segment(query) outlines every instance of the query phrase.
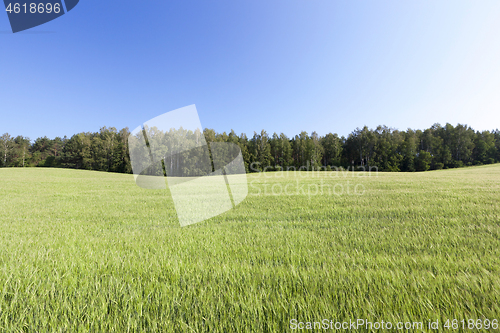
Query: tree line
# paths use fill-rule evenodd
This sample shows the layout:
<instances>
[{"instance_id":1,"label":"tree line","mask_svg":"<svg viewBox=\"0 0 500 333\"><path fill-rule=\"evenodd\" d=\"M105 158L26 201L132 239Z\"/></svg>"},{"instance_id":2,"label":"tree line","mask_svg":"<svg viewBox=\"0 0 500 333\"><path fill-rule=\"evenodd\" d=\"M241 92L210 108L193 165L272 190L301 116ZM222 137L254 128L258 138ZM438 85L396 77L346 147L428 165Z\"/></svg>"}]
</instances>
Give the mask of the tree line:
<instances>
[{"instance_id":1,"label":"tree line","mask_svg":"<svg viewBox=\"0 0 500 333\"><path fill-rule=\"evenodd\" d=\"M247 172L286 170L290 168L305 170L329 170L341 168L353 170L364 170L370 167L382 171L425 171L495 163L500 162L500 131L476 131L466 125L436 124L426 130L411 130L401 131L383 125L373 129L366 127L356 129L346 137L331 133L321 136L314 132L310 134L304 131L293 137L275 133L271 135L264 130L249 137L245 134L236 135L235 131L219 133L210 128L203 131L207 142L230 142L240 147ZM130 132L128 128L121 129L102 127L99 132L84 132L69 137L51 139L44 137L33 141L23 136L11 137L7 132L0 137L0 167L58 167L124 173L132 173L128 144Z\"/></svg>"}]
</instances>

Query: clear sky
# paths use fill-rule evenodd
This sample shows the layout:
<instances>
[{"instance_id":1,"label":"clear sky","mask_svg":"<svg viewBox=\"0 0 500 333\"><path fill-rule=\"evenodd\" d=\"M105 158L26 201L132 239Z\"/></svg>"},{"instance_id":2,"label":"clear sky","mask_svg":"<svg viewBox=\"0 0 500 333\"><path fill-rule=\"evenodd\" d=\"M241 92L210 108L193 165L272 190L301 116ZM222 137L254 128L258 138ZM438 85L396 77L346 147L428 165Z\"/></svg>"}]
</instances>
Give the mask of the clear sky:
<instances>
[{"instance_id":1,"label":"clear sky","mask_svg":"<svg viewBox=\"0 0 500 333\"><path fill-rule=\"evenodd\" d=\"M0 15L0 134L23 135L34 139L45 135L51 138L83 132L94 132L103 126L132 129L146 121L165 112L196 103L202 125L220 132L234 130L252 135L254 131L282 132L292 137L301 131L347 135L357 127L385 125L403 130L428 128L435 123L467 124L478 130L500 129L500 1L441 1L253 0L175 0L121 1L83 0L72 11L53 21L25 32L11 34L6 11Z\"/></svg>"}]
</instances>

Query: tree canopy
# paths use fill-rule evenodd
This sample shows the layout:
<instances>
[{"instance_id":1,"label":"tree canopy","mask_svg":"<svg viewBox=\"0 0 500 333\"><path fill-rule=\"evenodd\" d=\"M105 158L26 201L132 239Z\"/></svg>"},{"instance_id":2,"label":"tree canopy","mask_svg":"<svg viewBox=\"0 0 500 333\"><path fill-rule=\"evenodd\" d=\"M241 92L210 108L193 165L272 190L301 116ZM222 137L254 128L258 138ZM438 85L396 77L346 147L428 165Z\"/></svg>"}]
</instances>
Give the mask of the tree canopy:
<instances>
[{"instance_id":1,"label":"tree canopy","mask_svg":"<svg viewBox=\"0 0 500 333\"><path fill-rule=\"evenodd\" d=\"M238 146L241 150L247 172L278 170L293 168L304 170L328 170L341 167L345 169L364 170L369 167L376 168L380 171L423 171L495 163L500 162L500 130L477 132L466 125L436 124L425 130L411 130L402 131L384 126L378 126L375 130L366 127L356 129L346 137L331 133L321 136L314 132L309 134L304 131L290 138L282 133L269 134L265 130L254 132L252 138L244 134L237 135L232 129L230 133L218 133L211 129L204 129L205 142L229 142ZM119 131L113 127L102 127L99 132L78 133L70 137L50 139L45 137L34 140L21 136L13 137L6 132L0 138L0 167L59 167L125 173L132 173L129 152L129 129L125 128ZM199 133L176 133L176 135L191 136L189 140L198 140ZM176 162L175 157L164 156L170 170ZM188 172L200 173L195 170L191 171L184 169ZM184 164L181 168L190 168Z\"/></svg>"}]
</instances>

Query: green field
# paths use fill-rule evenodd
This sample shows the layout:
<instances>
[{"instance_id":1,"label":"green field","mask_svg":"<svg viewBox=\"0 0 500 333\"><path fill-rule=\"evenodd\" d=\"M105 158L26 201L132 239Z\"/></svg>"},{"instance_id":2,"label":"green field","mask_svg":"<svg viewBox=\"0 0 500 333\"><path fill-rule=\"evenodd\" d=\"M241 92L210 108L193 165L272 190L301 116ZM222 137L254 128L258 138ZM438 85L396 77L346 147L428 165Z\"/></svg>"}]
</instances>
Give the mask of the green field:
<instances>
[{"instance_id":1,"label":"green field","mask_svg":"<svg viewBox=\"0 0 500 333\"><path fill-rule=\"evenodd\" d=\"M166 190L145 190L136 186L131 175L76 170L32 168L0 169L0 332L289 332L292 318L302 322L328 320L339 321L365 319L372 321L419 322L452 319L500 319L500 168L499 164L486 166L417 173L387 173L371 174L319 172L252 174L247 177L251 185L248 198L234 209L215 218L183 228L178 224L172 200ZM337 193L313 195L321 183ZM289 183L288 194L275 195ZM297 180L303 190L295 191ZM351 192L358 183L358 193Z\"/></svg>"}]
</instances>

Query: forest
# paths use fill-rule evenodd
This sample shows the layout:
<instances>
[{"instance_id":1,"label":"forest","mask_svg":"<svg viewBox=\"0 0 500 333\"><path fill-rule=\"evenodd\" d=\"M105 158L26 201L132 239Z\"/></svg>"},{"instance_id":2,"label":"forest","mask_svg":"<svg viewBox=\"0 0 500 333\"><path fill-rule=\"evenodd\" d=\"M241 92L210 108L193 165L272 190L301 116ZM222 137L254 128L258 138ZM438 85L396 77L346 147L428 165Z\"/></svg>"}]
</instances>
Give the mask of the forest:
<instances>
[{"instance_id":1,"label":"forest","mask_svg":"<svg viewBox=\"0 0 500 333\"><path fill-rule=\"evenodd\" d=\"M204 129L204 135L207 142L231 142L240 147L247 172L272 171L286 170L290 168L305 170L336 170L340 168L352 170L365 170L369 167L379 171L408 172L434 170L495 163L500 162L500 130L476 131L467 125L435 124L430 128L423 130L409 130L403 131L379 125L375 130L365 127L356 129L346 137L331 133L321 136L314 132L309 134L304 131L293 137L275 133L271 135L264 130L254 133L252 137L242 134L238 135L234 131L218 133L211 129ZM130 132L128 128L121 129L102 127L99 132L78 133L70 137L50 139L46 137L38 138L33 141L23 136L12 137L7 132L0 137L0 167L58 167L122 173L132 173L128 143Z\"/></svg>"}]
</instances>

